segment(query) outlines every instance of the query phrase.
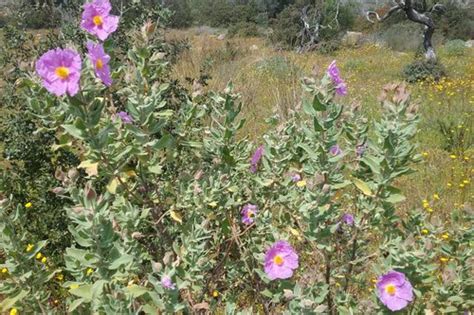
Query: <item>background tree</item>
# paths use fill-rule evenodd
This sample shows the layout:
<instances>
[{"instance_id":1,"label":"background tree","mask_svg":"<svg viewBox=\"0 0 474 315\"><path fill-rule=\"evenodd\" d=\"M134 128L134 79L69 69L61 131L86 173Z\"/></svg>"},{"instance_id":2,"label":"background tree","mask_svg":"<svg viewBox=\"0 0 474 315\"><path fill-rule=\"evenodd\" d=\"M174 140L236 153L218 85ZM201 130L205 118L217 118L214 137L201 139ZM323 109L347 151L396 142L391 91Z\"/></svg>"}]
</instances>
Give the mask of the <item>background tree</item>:
<instances>
[{"instance_id":1,"label":"background tree","mask_svg":"<svg viewBox=\"0 0 474 315\"><path fill-rule=\"evenodd\" d=\"M397 0L395 5L389 9L387 13L381 18L376 11L367 11L367 19L372 23L374 23L372 17L374 17L380 22L384 21L397 12L403 11L405 14L408 20L424 25L424 34L423 45L425 52L425 60L430 61L436 61L436 54L432 42L432 37L436 27L432 15L434 13L445 13L445 6L439 3L429 6L428 5L426 0L416 2L412 0Z\"/></svg>"}]
</instances>

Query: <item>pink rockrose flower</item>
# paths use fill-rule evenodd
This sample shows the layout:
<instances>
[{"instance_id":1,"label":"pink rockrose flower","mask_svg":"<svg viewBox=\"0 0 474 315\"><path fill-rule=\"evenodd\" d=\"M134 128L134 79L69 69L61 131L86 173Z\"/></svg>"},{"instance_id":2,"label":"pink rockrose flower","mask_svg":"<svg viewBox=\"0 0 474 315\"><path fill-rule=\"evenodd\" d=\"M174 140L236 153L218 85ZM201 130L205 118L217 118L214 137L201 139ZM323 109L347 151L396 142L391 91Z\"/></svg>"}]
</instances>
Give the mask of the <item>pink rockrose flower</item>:
<instances>
[{"instance_id":1,"label":"pink rockrose flower","mask_svg":"<svg viewBox=\"0 0 474 315\"><path fill-rule=\"evenodd\" d=\"M117 30L119 22L119 16L110 15L111 7L109 0L95 0L84 5L84 10L82 14L82 19L80 24L81 28L89 33L98 37L102 41L106 40L109 35Z\"/></svg>"},{"instance_id":2,"label":"pink rockrose flower","mask_svg":"<svg viewBox=\"0 0 474 315\"><path fill-rule=\"evenodd\" d=\"M352 214L347 213L345 214L344 214L342 218L342 223L343 221L346 225L353 226L355 221L354 222L354 218Z\"/></svg>"},{"instance_id":3,"label":"pink rockrose flower","mask_svg":"<svg viewBox=\"0 0 474 315\"><path fill-rule=\"evenodd\" d=\"M332 61L328 68L327 73L330 78L335 86L336 94L340 95L342 96L347 95L347 86L343 79L340 76L340 72L336 64L336 60Z\"/></svg>"},{"instance_id":4,"label":"pink rockrose flower","mask_svg":"<svg viewBox=\"0 0 474 315\"><path fill-rule=\"evenodd\" d=\"M174 284L169 276L163 275L161 281L161 285L166 289L172 290L176 289L176 288L175 284Z\"/></svg>"},{"instance_id":5,"label":"pink rockrose flower","mask_svg":"<svg viewBox=\"0 0 474 315\"><path fill-rule=\"evenodd\" d=\"M67 93L71 96L73 96L78 93L79 89L82 62L79 54L75 51L71 49L65 49L57 48L47 52L40 57L36 63L36 72L41 77L43 86L50 92L57 96L61 96Z\"/></svg>"},{"instance_id":6,"label":"pink rockrose flower","mask_svg":"<svg viewBox=\"0 0 474 315\"><path fill-rule=\"evenodd\" d=\"M392 311L398 311L406 307L414 298L412 285L403 273L395 271L391 271L379 277L376 285L379 298L386 307Z\"/></svg>"},{"instance_id":7,"label":"pink rockrose flower","mask_svg":"<svg viewBox=\"0 0 474 315\"><path fill-rule=\"evenodd\" d=\"M298 266L298 255L289 243L285 241L281 240L274 243L271 248L269 248L265 254L264 270L267 275L271 280L280 279L287 279L293 276L293 272Z\"/></svg>"},{"instance_id":8,"label":"pink rockrose flower","mask_svg":"<svg viewBox=\"0 0 474 315\"><path fill-rule=\"evenodd\" d=\"M110 60L110 56L105 53L103 45L99 43L95 44L90 41L87 43L88 55L90 60L94 67L95 72L96 76L100 78L105 85L110 86L112 82L109 64L108 64Z\"/></svg>"},{"instance_id":9,"label":"pink rockrose flower","mask_svg":"<svg viewBox=\"0 0 474 315\"><path fill-rule=\"evenodd\" d=\"M254 222L255 218L256 215L258 211L258 207L256 205L250 204L246 204L243 208L241 212L242 216L242 223L248 225L252 224Z\"/></svg>"},{"instance_id":10,"label":"pink rockrose flower","mask_svg":"<svg viewBox=\"0 0 474 315\"><path fill-rule=\"evenodd\" d=\"M329 151L333 156L338 156L342 154L342 151L339 145L335 144L337 145L332 146Z\"/></svg>"},{"instance_id":11,"label":"pink rockrose flower","mask_svg":"<svg viewBox=\"0 0 474 315\"><path fill-rule=\"evenodd\" d=\"M264 153L264 146L262 145L258 147L252 157L251 160L250 165L251 163L250 172L252 173L256 173L258 168L258 165Z\"/></svg>"},{"instance_id":12,"label":"pink rockrose flower","mask_svg":"<svg viewBox=\"0 0 474 315\"><path fill-rule=\"evenodd\" d=\"M133 119L127 112L123 111L122 111L118 113L117 112L117 116L121 119L124 124L129 124L133 123L134 120Z\"/></svg>"}]
</instances>

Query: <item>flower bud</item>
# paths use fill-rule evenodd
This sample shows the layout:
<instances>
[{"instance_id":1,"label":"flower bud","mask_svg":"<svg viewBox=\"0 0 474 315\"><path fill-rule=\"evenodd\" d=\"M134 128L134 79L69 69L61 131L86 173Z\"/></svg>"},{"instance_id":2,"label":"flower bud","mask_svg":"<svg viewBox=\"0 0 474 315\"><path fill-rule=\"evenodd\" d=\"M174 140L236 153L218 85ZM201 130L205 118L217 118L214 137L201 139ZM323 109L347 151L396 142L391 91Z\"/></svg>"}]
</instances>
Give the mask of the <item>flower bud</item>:
<instances>
[{"instance_id":1,"label":"flower bud","mask_svg":"<svg viewBox=\"0 0 474 315\"><path fill-rule=\"evenodd\" d=\"M136 240L142 239L145 236L142 233L138 232L133 232L131 235L132 238Z\"/></svg>"},{"instance_id":2,"label":"flower bud","mask_svg":"<svg viewBox=\"0 0 474 315\"><path fill-rule=\"evenodd\" d=\"M66 191L63 187L56 187L52 189L51 192L57 195L63 195L67 192Z\"/></svg>"},{"instance_id":3,"label":"flower bud","mask_svg":"<svg viewBox=\"0 0 474 315\"><path fill-rule=\"evenodd\" d=\"M326 184L324 184L322 188L322 192L325 194L329 193L331 188L330 185Z\"/></svg>"}]
</instances>

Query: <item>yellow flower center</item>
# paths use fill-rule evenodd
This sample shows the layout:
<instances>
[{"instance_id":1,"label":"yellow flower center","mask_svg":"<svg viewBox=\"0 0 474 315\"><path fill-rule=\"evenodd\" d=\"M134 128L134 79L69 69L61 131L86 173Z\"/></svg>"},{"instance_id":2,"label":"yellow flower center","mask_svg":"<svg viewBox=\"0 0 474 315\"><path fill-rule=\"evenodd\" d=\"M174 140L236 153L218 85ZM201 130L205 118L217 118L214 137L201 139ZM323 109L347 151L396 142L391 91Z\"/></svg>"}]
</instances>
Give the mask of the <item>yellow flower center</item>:
<instances>
[{"instance_id":1,"label":"yellow flower center","mask_svg":"<svg viewBox=\"0 0 474 315\"><path fill-rule=\"evenodd\" d=\"M94 25L99 26L101 26L103 24L103 20L101 16L97 15L95 16L94 16L92 20L93 20Z\"/></svg>"},{"instance_id":2,"label":"yellow flower center","mask_svg":"<svg viewBox=\"0 0 474 315\"><path fill-rule=\"evenodd\" d=\"M57 76L63 80L67 79L69 75L69 69L66 67L61 66L56 68L55 73Z\"/></svg>"},{"instance_id":3,"label":"yellow flower center","mask_svg":"<svg viewBox=\"0 0 474 315\"><path fill-rule=\"evenodd\" d=\"M396 287L392 284L390 284L385 287L385 291L390 295L392 296L395 295L396 291Z\"/></svg>"},{"instance_id":4,"label":"yellow flower center","mask_svg":"<svg viewBox=\"0 0 474 315\"><path fill-rule=\"evenodd\" d=\"M254 212L249 210L247 214L248 219L249 218L252 218L254 216Z\"/></svg>"},{"instance_id":5,"label":"yellow flower center","mask_svg":"<svg viewBox=\"0 0 474 315\"><path fill-rule=\"evenodd\" d=\"M284 261L282 257L280 255L276 255L274 258L274 263L279 266L281 266L282 265Z\"/></svg>"},{"instance_id":6,"label":"yellow flower center","mask_svg":"<svg viewBox=\"0 0 474 315\"><path fill-rule=\"evenodd\" d=\"M103 64L102 58L101 60L100 58L96 60L96 68L100 70L101 69L102 69L104 65Z\"/></svg>"}]
</instances>

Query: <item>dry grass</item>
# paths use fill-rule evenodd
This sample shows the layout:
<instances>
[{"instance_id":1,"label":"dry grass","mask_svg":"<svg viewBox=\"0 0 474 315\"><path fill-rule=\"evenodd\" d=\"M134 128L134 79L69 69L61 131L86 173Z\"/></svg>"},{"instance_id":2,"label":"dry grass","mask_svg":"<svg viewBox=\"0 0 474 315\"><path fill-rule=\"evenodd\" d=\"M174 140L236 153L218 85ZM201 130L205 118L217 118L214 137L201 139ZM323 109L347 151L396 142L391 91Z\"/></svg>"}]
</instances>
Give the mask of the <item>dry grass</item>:
<instances>
[{"instance_id":1,"label":"dry grass","mask_svg":"<svg viewBox=\"0 0 474 315\"><path fill-rule=\"evenodd\" d=\"M238 38L227 40L219 40L217 36L190 30L186 31L169 31L168 38L188 38L193 48L182 55L173 70L173 76L179 79L199 77L200 70L211 76L207 90L223 90L229 81L233 82L237 92L241 93L244 104L244 114L248 120L245 133L257 141L266 129L265 119L275 113L282 115L299 103L302 91L300 82L301 76L314 74L321 75L332 60L336 59L350 88L348 97L340 100L345 103L360 102L369 117L377 117L379 113L377 98L383 86L394 81L402 80L401 71L404 66L412 61L413 54L396 52L387 48L369 45L358 48L340 50L333 56L323 55L315 53L301 54L284 51L275 51L262 38ZM448 215L453 207L472 204L474 197L472 181L474 176L472 139L473 135L474 73L474 49L469 49L463 57L449 58L441 47L439 54L449 73L449 79L438 83L411 85L412 97L419 103L422 117L418 139L420 153L424 153L424 162L417 166L418 172L400 183L407 196L407 201L402 208L422 207L422 200L428 200L433 211L441 211ZM446 150L447 137L439 132L439 122L450 122L456 129L453 134L464 134L458 141L458 146ZM433 197L434 193L440 196L439 200ZM454 153L456 158L450 157Z\"/></svg>"}]
</instances>

